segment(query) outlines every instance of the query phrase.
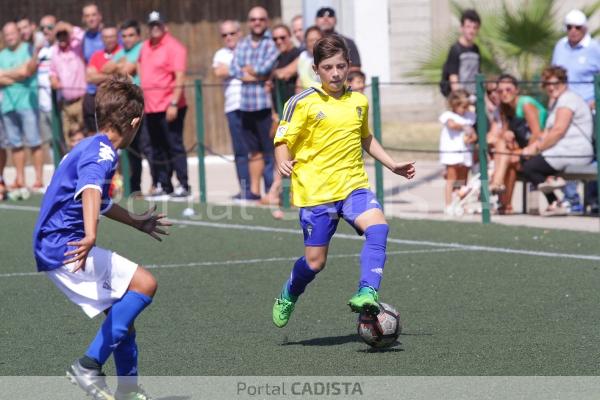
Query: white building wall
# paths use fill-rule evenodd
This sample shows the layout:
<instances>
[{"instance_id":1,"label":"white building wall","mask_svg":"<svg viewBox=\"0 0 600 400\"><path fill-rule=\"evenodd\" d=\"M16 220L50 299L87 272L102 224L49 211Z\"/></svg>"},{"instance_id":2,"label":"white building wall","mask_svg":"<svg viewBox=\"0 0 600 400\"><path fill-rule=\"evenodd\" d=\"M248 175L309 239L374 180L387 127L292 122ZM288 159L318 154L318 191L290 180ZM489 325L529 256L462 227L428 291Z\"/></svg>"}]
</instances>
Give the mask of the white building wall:
<instances>
[{"instance_id":1,"label":"white building wall","mask_svg":"<svg viewBox=\"0 0 600 400\"><path fill-rule=\"evenodd\" d=\"M283 21L288 22L295 15L302 11L306 16L305 27L313 24L316 10L322 6L330 6L336 10L338 21L338 31L354 39L360 51L364 69L368 76L379 75L382 82L407 82L416 80L405 75L417 67L419 57L424 55L434 39L446 38L449 33L458 31L459 23L451 14L450 0L282 0ZM382 85L381 90L384 121L391 119L411 121L435 121L444 107L444 100L437 86ZM557 24L570 9L592 4L596 0L556 0ZM487 0L475 3L477 8L487 8L502 4L502 0ZM591 31L600 26L600 11L589 23ZM524 0L506 0L511 6L518 7ZM471 0L458 0L459 4L470 6L475 2Z\"/></svg>"}]
</instances>

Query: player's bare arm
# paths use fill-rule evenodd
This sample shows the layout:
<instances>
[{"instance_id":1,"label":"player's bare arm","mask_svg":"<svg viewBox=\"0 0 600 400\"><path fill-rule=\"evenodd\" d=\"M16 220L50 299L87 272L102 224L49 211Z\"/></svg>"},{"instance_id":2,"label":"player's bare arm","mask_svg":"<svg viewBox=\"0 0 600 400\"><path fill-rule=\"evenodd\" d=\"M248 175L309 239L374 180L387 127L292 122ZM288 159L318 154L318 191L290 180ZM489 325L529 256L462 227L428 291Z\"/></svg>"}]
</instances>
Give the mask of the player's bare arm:
<instances>
[{"instance_id":1,"label":"player's bare arm","mask_svg":"<svg viewBox=\"0 0 600 400\"><path fill-rule=\"evenodd\" d=\"M288 148L286 143L281 143L276 146L275 151L275 155L276 159L277 167L279 174L285 177L290 177L292 173L293 167L297 161L291 159Z\"/></svg>"},{"instance_id":2,"label":"player's bare arm","mask_svg":"<svg viewBox=\"0 0 600 400\"><path fill-rule=\"evenodd\" d=\"M413 179L416 170L414 165L415 161L405 162L397 162L391 158L378 141L371 135L362 139L362 146L365 151L374 158L379 161L391 171L398 175L404 176L408 179Z\"/></svg>"},{"instance_id":3,"label":"player's bare arm","mask_svg":"<svg viewBox=\"0 0 600 400\"><path fill-rule=\"evenodd\" d=\"M66 252L64 264L76 263L75 268L72 272L75 272L80 269L84 270L87 257L91 249L94 247L97 233L98 219L100 212L101 196L101 192L95 188L87 188L81 193L85 234L85 237L78 241L66 243L70 246L76 246L76 249Z\"/></svg>"}]
</instances>

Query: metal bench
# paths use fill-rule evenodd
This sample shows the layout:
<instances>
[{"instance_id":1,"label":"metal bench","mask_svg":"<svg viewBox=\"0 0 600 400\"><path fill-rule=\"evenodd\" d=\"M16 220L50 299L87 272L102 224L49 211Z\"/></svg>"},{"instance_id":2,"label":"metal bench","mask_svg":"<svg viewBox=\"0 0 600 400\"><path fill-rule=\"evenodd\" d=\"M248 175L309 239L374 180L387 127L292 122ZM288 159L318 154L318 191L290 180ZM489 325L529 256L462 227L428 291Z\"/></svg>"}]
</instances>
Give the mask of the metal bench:
<instances>
[{"instance_id":1,"label":"metal bench","mask_svg":"<svg viewBox=\"0 0 600 400\"><path fill-rule=\"evenodd\" d=\"M570 166L556 175L568 181L582 181L586 188L584 191L584 196L583 201L584 209L586 209L589 204L589 200L587 197L587 184L592 181L596 181L598 179L597 160L589 164L577 166ZM519 173L517 178L523 182L522 199L523 208L522 212L523 214L527 213L528 195L529 194L528 187L529 189L528 182L524 180L523 176Z\"/></svg>"}]
</instances>

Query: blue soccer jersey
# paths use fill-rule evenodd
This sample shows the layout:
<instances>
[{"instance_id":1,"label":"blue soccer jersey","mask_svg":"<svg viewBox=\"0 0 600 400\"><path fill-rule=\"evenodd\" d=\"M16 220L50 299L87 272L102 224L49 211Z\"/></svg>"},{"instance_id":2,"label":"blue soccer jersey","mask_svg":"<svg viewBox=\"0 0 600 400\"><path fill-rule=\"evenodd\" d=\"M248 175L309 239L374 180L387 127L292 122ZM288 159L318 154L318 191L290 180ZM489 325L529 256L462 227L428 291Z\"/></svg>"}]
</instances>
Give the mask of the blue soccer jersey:
<instances>
[{"instance_id":1,"label":"blue soccer jersey","mask_svg":"<svg viewBox=\"0 0 600 400\"><path fill-rule=\"evenodd\" d=\"M101 192L102 201L101 206L101 213L108 211L112 204L109 195L110 184L117 166L118 156L107 136L102 133L82 140L70 153L68 153L62 160L55 172L44 196L41 208L33 235L33 248L38 271L49 271L62 266L65 259L64 253L73 248L66 245L69 241L77 241L85 237L82 202L81 197L83 191L88 188L96 189Z\"/></svg>"}]
</instances>

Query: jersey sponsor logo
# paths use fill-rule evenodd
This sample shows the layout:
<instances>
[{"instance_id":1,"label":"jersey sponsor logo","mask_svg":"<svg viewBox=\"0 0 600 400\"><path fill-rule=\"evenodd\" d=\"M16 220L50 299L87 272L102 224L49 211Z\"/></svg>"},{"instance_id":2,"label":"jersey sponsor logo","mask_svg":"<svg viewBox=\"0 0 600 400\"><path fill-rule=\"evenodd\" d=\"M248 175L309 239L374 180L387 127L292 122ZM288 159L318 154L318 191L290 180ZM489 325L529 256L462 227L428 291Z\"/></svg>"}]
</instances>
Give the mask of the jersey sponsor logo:
<instances>
[{"instance_id":1,"label":"jersey sponsor logo","mask_svg":"<svg viewBox=\"0 0 600 400\"><path fill-rule=\"evenodd\" d=\"M286 126L279 126L276 133L276 137L279 138L283 137L287 131L288 129L288 127Z\"/></svg>"},{"instance_id":2,"label":"jersey sponsor logo","mask_svg":"<svg viewBox=\"0 0 600 400\"><path fill-rule=\"evenodd\" d=\"M327 117L325 113L321 111L319 111L320 112L316 115L315 119L318 121L319 120L325 119Z\"/></svg>"},{"instance_id":3,"label":"jersey sponsor logo","mask_svg":"<svg viewBox=\"0 0 600 400\"><path fill-rule=\"evenodd\" d=\"M358 106L357 105L356 110L357 114L359 118L362 118L363 112L362 107Z\"/></svg>"},{"instance_id":4,"label":"jersey sponsor logo","mask_svg":"<svg viewBox=\"0 0 600 400\"><path fill-rule=\"evenodd\" d=\"M372 272L376 274L381 275L383 274L383 268L374 268L370 270Z\"/></svg>"},{"instance_id":5,"label":"jersey sponsor logo","mask_svg":"<svg viewBox=\"0 0 600 400\"><path fill-rule=\"evenodd\" d=\"M115 155L111 147L101 142L100 145L98 163L102 162L103 161L108 161L113 162L115 157Z\"/></svg>"}]
</instances>

